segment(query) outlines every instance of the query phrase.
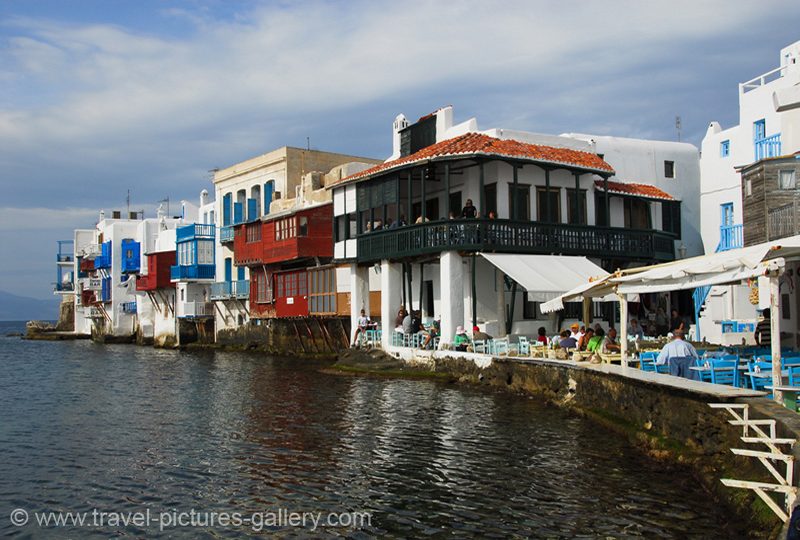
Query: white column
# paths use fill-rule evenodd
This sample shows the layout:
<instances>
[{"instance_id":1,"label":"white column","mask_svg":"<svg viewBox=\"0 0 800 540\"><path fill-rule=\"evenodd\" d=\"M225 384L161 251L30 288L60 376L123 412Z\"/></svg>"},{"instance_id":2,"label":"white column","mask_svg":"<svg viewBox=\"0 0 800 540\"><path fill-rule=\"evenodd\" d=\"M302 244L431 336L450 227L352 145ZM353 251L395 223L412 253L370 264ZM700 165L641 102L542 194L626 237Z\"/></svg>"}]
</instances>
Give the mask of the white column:
<instances>
[{"instance_id":1,"label":"white column","mask_svg":"<svg viewBox=\"0 0 800 540\"><path fill-rule=\"evenodd\" d=\"M780 304L779 281L779 273L777 272L769 276L770 308L771 355L772 361L772 383L773 387L782 386L781 352L780 329ZM782 392L773 389L773 397L775 401L782 404L783 400Z\"/></svg>"},{"instance_id":2,"label":"white column","mask_svg":"<svg viewBox=\"0 0 800 540\"><path fill-rule=\"evenodd\" d=\"M628 321L628 304L626 296L618 293L617 295L620 307L620 334L619 338L620 342L621 358L621 366L627 367L628 363L627 357L628 347L627 331Z\"/></svg>"},{"instance_id":3,"label":"white column","mask_svg":"<svg viewBox=\"0 0 800 540\"><path fill-rule=\"evenodd\" d=\"M381 262L381 317L382 339L382 347L386 351L392 342L392 337L394 330L394 321L401 302L402 273L400 265L391 263L387 259Z\"/></svg>"},{"instance_id":4,"label":"white column","mask_svg":"<svg viewBox=\"0 0 800 540\"><path fill-rule=\"evenodd\" d=\"M464 327L467 331L468 335L472 335L472 277L471 256L468 256L464 259L465 263L462 267L463 271L463 290L462 294L464 299L464 304L463 323Z\"/></svg>"},{"instance_id":5,"label":"white column","mask_svg":"<svg viewBox=\"0 0 800 540\"><path fill-rule=\"evenodd\" d=\"M454 250L441 253L440 258L441 318L441 343L451 343L455 333L456 327L462 324L465 318L465 295L464 264L461 256Z\"/></svg>"},{"instance_id":6,"label":"white column","mask_svg":"<svg viewBox=\"0 0 800 540\"><path fill-rule=\"evenodd\" d=\"M504 273L499 269L495 268L497 297L496 298L496 308L498 324L497 337L501 338L506 336L506 309L505 286Z\"/></svg>"},{"instance_id":7,"label":"white column","mask_svg":"<svg viewBox=\"0 0 800 540\"><path fill-rule=\"evenodd\" d=\"M356 330L361 309L365 309L369 315L369 284L368 267L360 267L354 263L349 266L350 274L351 308L351 343Z\"/></svg>"}]
</instances>

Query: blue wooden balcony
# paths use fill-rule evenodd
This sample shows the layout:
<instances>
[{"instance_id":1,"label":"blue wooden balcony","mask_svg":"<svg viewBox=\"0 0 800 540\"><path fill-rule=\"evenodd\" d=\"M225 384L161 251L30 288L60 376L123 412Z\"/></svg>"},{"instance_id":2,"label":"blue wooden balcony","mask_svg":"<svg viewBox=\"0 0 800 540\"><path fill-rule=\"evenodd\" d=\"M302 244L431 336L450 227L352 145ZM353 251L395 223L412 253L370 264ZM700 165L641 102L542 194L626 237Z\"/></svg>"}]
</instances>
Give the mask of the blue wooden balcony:
<instances>
[{"instance_id":1,"label":"blue wooden balcony","mask_svg":"<svg viewBox=\"0 0 800 540\"><path fill-rule=\"evenodd\" d=\"M120 308L123 313L129 314L133 314L137 313L137 306L135 301L131 302L125 302L121 304L120 303Z\"/></svg>"},{"instance_id":2,"label":"blue wooden balcony","mask_svg":"<svg viewBox=\"0 0 800 540\"><path fill-rule=\"evenodd\" d=\"M726 225L720 226L720 242L717 251L726 251L743 247L743 224L736 224L734 225Z\"/></svg>"},{"instance_id":3,"label":"blue wooden balcony","mask_svg":"<svg viewBox=\"0 0 800 540\"><path fill-rule=\"evenodd\" d=\"M484 251L502 253L576 255L637 261L674 261L674 245L675 235L663 231L627 229L623 228L495 219L470 219L466 220L451 220L418 224L363 234L357 237L357 258L359 262L373 262L384 259L400 259L425 254L433 254L451 250L474 252Z\"/></svg>"},{"instance_id":4,"label":"blue wooden balcony","mask_svg":"<svg viewBox=\"0 0 800 540\"><path fill-rule=\"evenodd\" d=\"M57 258L57 262L70 262L74 260L74 251L73 247L74 241L72 240L61 240L57 241L58 247Z\"/></svg>"},{"instance_id":5,"label":"blue wooden balcony","mask_svg":"<svg viewBox=\"0 0 800 540\"><path fill-rule=\"evenodd\" d=\"M249 280L238 280L234 281L226 281L213 283L211 286L211 292L210 296L211 300L217 300L240 299L245 300L249 298Z\"/></svg>"},{"instance_id":6,"label":"blue wooden balcony","mask_svg":"<svg viewBox=\"0 0 800 540\"><path fill-rule=\"evenodd\" d=\"M213 280L215 276L215 265L211 264L205 264L201 265L198 264L194 265L177 265L171 266L171 281L197 280Z\"/></svg>"},{"instance_id":7,"label":"blue wooden balcony","mask_svg":"<svg viewBox=\"0 0 800 540\"><path fill-rule=\"evenodd\" d=\"M211 239L215 238L215 224L191 224L176 229L176 242L180 243L190 241L196 239Z\"/></svg>"},{"instance_id":8,"label":"blue wooden balcony","mask_svg":"<svg viewBox=\"0 0 800 540\"><path fill-rule=\"evenodd\" d=\"M759 161L766 158L776 157L781 155L781 134L779 133L759 139L754 141L755 157L755 161Z\"/></svg>"},{"instance_id":9,"label":"blue wooden balcony","mask_svg":"<svg viewBox=\"0 0 800 540\"><path fill-rule=\"evenodd\" d=\"M111 302L112 296L112 282L111 277L107 277L102 279L101 284L101 296L100 301L106 303Z\"/></svg>"},{"instance_id":10,"label":"blue wooden balcony","mask_svg":"<svg viewBox=\"0 0 800 540\"><path fill-rule=\"evenodd\" d=\"M138 273L140 270L140 243L131 239L123 239L121 243L121 271L124 273Z\"/></svg>"},{"instance_id":11,"label":"blue wooden balcony","mask_svg":"<svg viewBox=\"0 0 800 540\"><path fill-rule=\"evenodd\" d=\"M96 269L110 269L112 262L112 241L108 241L101 244L101 254L95 258L94 267Z\"/></svg>"},{"instance_id":12,"label":"blue wooden balcony","mask_svg":"<svg viewBox=\"0 0 800 540\"><path fill-rule=\"evenodd\" d=\"M220 234L220 242L224 244L225 243L229 243L234 241L234 230L235 230L233 226L224 226L219 228Z\"/></svg>"}]
</instances>

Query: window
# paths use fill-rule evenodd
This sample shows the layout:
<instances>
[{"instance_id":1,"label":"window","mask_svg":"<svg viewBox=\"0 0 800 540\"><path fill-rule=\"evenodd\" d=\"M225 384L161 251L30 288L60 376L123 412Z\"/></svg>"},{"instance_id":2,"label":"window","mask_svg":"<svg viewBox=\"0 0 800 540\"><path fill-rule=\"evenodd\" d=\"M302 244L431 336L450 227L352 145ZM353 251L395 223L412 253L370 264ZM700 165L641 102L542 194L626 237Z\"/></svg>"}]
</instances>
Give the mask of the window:
<instances>
[{"instance_id":1,"label":"window","mask_svg":"<svg viewBox=\"0 0 800 540\"><path fill-rule=\"evenodd\" d=\"M681 235L681 224L680 201L662 201L662 231L669 232L676 234L679 239Z\"/></svg>"},{"instance_id":2,"label":"window","mask_svg":"<svg viewBox=\"0 0 800 540\"><path fill-rule=\"evenodd\" d=\"M779 188L782 190L794 190L796 186L796 177L795 170L779 170Z\"/></svg>"},{"instance_id":3,"label":"window","mask_svg":"<svg viewBox=\"0 0 800 540\"><path fill-rule=\"evenodd\" d=\"M753 123L753 137L754 141L758 141L766 137L766 132L765 119L761 119Z\"/></svg>"},{"instance_id":4,"label":"window","mask_svg":"<svg viewBox=\"0 0 800 540\"><path fill-rule=\"evenodd\" d=\"M497 183L493 183L484 186L484 204L485 208L479 208L478 211L483 218L488 218L490 211L497 215Z\"/></svg>"},{"instance_id":5,"label":"window","mask_svg":"<svg viewBox=\"0 0 800 540\"><path fill-rule=\"evenodd\" d=\"M538 302L533 301L529 300L528 294L525 290L523 293L523 319L532 320L537 318Z\"/></svg>"},{"instance_id":6,"label":"window","mask_svg":"<svg viewBox=\"0 0 800 540\"><path fill-rule=\"evenodd\" d=\"M746 179L745 182L745 196L748 197L752 195L752 180L750 179Z\"/></svg>"},{"instance_id":7,"label":"window","mask_svg":"<svg viewBox=\"0 0 800 540\"><path fill-rule=\"evenodd\" d=\"M275 226L275 237L276 241L280 241L296 237L297 235L297 221L295 217L289 217L291 218L286 218L276 221Z\"/></svg>"},{"instance_id":8,"label":"window","mask_svg":"<svg viewBox=\"0 0 800 540\"><path fill-rule=\"evenodd\" d=\"M567 189L567 207L568 223L582 225L587 223L586 189L582 189L578 190L578 213L576 216L576 204L575 199L576 195L576 191L573 187L572 189Z\"/></svg>"},{"instance_id":9,"label":"window","mask_svg":"<svg viewBox=\"0 0 800 540\"><path fill-rule=\"evenodd\" d=\"M209 265L214 264L214 240L197 240L197 264L202 265Z\"/></svg>"},{"instance_id":10,"label":"window","mask_svg":"<svg viewBox=\"0 0 800 540\"><path fill-rule=\"evenodd\" d=\"M729 226L733 225L734 220L734 216L733 203L731 202L721 204L721 211L720 226Z\"/></svg>"},{"instance_id":11,"label":"window","mask_svg":"<svg viewBox=\"0 0 800 540\"><path fill-rule=\"evenodd\" d=\"M298 236L303 237L308 236L308 219L306 216L302 216L298 218L298 233L297 231Z\"/></svg>"},{"instance_id":12,"label":"window","mask_svg":"<svg viewBox=\"0 0 800 540\"><path fill-rule=\"evenodd\" d=\"M545 187L537 187L537 208L538 220L544 222L561 222L560 207L560 188L551 186L548 194Z\"/></svg>"},{"instance_id":13,"label":"window","mask_svg":"<svg viewBox=\"0 0 800 540\"><path fill-rule=\"evenodd\" d=\"M724 158L729 157L730 153L730 140L725 140L720 143L720 156Z\"/></svg>"},{"instance_id":14,"label":"window","mask_svg":"<svg viewBox=\"0 0 800 540\"><path fill-rule=\"evenodd\" d=\"M641 199L626 197L624 200L624 224L625 228L638 229L650 229L652 228L649 202Z\"/></svg>"},{"instance_id":15,"label":"window","mask_svg":"<svg viewBox=\"0 0 800 540\"><path fill-rule=\"evenodd\" d=\"M448 211L453 213L456 218L460 217L462 210L462 196L460 191L449 194L449 207Z\"/></svg>"},{"instance_id":16,"label":"window","mask_svg":"<svg viewBox=\"0 0 800 540\"><path fill-rule=\"evenodd\" d=\"M509 218L519 220L530 220L530 186L517 184L516 193L514 189L514 183L508 184L509 190Z\"/></svg>"},{"instance_id":17,"label":"window","mask_svg":"<svg viewBox=\"0 0 800 540\"><path fill-rule=\"evenodd\" d=\"M273 303L272 286L272 276L263 270L259 270L251 273L252 285L255 289L256 303Z\"/></svg>"},{"instance_id":18,"label":"window","mask_svg":"<svg viewBox=\"0 0 800 540\"><path fill-rule=\"evenodd\" d=\"M675 178L675 174L674 161L665 160L664 163L664 169L665 173L664 173L666 178Z\"/></svg>"},{"instance_id":19,"label":"window","mask_svg":"<svg viewBox=\"0 0 800 540\"><path fill-rule=\"evenodd\" d=\"M595 192L595 225L600 226L608 226L608 221L606 213L606 197L605 193Z\"/></svg>"},{"instance_id":20,"label":"window","mask_svg":"<svg viewBox=\"0 0 800 540\"><path fill-rule=\"evenodd\" d=\"M328 315L336 313L336 293L335 268L321 268L308 271L308 279L310 284L309 297L309 310L311 314Z\"/></svg>"},{"instance_id":21,"label":"window","mask_svg":"<svg viewBox=\"0 0 800 540\"><path fill-rule=\"evenodd\" d=\"M261 222L254 222L246 225L246 242L248 243L257 242L261 240L261 232L262 228L261 226Z\"/></svg>"}]
</instances>

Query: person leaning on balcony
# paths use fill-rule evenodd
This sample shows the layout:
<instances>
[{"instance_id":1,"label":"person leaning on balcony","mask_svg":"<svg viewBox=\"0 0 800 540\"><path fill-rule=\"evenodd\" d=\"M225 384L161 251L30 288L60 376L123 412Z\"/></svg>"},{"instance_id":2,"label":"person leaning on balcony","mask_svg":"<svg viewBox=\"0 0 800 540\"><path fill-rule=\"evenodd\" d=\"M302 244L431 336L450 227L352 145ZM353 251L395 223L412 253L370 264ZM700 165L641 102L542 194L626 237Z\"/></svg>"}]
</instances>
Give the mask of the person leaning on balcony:
<instances>
[{"instance_id":1,"label":"person leaning on balcony","mask_svg":"<svg viewBox=\"0 0 800 540\"><path fill-rule=\"evenodd\" d=\"M476 218L478 213L476 208L473 204L472 199L467 199L466 203L462 210L461 215L462 218L471 219Z\"/></svg>"}]
</instances>

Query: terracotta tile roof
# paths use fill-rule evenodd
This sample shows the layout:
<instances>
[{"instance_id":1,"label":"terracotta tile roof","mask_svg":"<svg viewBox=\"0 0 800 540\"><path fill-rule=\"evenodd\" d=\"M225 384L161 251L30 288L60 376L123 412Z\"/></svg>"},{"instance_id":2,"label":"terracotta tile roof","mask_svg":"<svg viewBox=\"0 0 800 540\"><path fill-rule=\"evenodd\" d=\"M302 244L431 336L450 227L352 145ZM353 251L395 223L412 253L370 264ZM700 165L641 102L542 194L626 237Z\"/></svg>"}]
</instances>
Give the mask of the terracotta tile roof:
<instances>
[{"instance_id":1,"label":"terracotta tile roof","mask_svg":"<svg viewBox=\"0 0 800 540\"><path fill-rule=\"evenodd\" d=\"M439 158L480 156L519 159L586 170L587 172L614 173L613 168L596 154L576 150L525 143L510 139L500 139L477 133L468 133L432 145L407 156L381 164L344 178L333 185L347 183L399 168Z\"/></svg>"},{"instance_id":2,"label":"terracotta tile roof","mask_svg":"<svg viewBox=\"0 0 800 540\"><path fill-rule=\"evenodd\" d=\"M674 197L660 189L650 184L636 183L626 183L615 181L608 181L608 189L609 193L624 195L638 196L644 198L664 200L675 201ZM604 187L604 182L601 180L595 180L595 186L602 190Z\"/></svg>"}]
</instances>

